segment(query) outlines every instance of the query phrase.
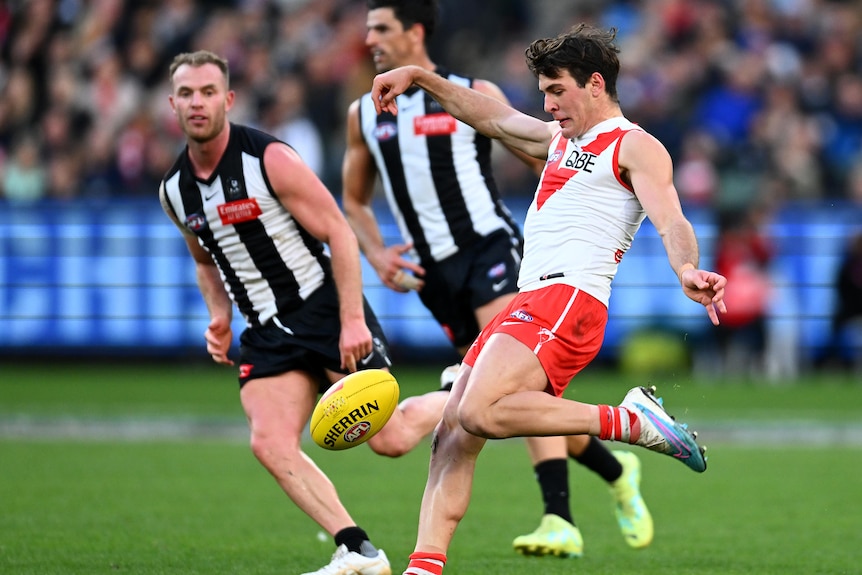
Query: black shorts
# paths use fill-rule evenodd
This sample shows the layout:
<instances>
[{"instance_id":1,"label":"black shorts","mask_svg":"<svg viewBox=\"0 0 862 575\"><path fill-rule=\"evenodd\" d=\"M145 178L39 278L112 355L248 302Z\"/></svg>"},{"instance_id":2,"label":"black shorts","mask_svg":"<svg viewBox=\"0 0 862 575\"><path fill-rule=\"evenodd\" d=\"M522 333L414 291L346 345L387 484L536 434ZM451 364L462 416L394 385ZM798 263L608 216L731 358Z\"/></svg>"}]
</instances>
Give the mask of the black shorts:
<instances>
[{"instance_id":1,"label":"black shorts","mask_svg":"<svg viewBox=\"0 0 862 575\"><path fill-rule=\"evenodd\" d=\"M503 229L485 237L474 245L460 251L454 255L439 262L420 262L426 271L424 278L425 285L418 295L425 306L432 314L454 346L462 347L470 344L481 331L475 316L476 309L505 294L518 292L517 281L522 249L520 239L512 236Z\"/></svg>"},{"instance_id":2,"label":"black shorts","mask_svg":"<svg viewBox=\"0 0 862 575\"><path fill-rule=\"evenodd\" d=\"M308 371L318 380L322 392L330 385L326 370L347 374L340 366L341 362L339 346L340 329L340 317L337 293L333 283L326 283L315 291L298 310L281 314L263 326L247 328L241 335L239 383L240 387L252 379L268 377L296 370ZM376 368L387 368L391 366L388 344L377 319L366 300L364 310L366 323L373 337L374 347L371 355L358 364L359 369Z\"/></svg>"}]
</instances>

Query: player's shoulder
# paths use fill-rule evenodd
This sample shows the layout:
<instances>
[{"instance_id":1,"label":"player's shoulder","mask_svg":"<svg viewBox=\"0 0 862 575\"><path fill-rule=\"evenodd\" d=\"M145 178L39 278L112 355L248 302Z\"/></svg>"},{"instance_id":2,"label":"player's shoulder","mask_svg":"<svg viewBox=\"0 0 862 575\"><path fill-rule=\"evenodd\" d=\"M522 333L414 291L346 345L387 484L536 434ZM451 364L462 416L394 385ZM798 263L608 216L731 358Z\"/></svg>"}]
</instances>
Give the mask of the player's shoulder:
<instances>
[{"instance_id":1,"label":"player's shoulder","mask_svg":"<svg viewBox=\"0 0 862 575\"><path fill-rule=\"evenodd\" d=\"M508 99L502 89L497 84L490 80L481 78L470 78L469 86L478 92L498 100L508 103Z\"/></svg>"},{"instance_id":2,"label":"player's shoulder","mask_svg":"<svg viewBox=\"0 0 862 575\"><path fill-rule=\"evenodd\" d=\"M472 82L472 87L476 90L482 92L502 92L501 88L497 84L492 81L485 79L479 78L475 78Z\"/></svg>"},{"instance_id":3,"label":"player's shoulder","mask_svg":"<svg viewBox=\"0 0 862 575\"><path fill-rule=\"evenodd\" d=\"M651 150L655 151L666 150L664 144L653 135L641 127L635 124L631 124L629 128L624 130L623 145L638 150Z\"/></svg>"},{"instance_id":4,"label":"player's shoulder","mask_svg":"<svg viewBox=\"0 0 862 575\"><path fill-rule=\"evenodd\" d=\"M240 142L243 149L248 151L261 152L270 144L276 142L287 145L275 136L258 128L248 125L231 123L231 131L236 134L236 139Z\"/></svg>"},{"instance_id":5,"label":"player's shoulder","mask_svg":"<svg viewBox=\"0 0 862 575\"><path fill-rule=\"evenodd\" d=\"M670 155L663 143L645 129L633 124L631 129L626 130L621 140L619 150L619 162L621 166L631 167L642 162L650 163L659 161L664 162L670 160Z\"/></svg>"},{"instance_id":6,"label":"player's shoulder","mask_svg":"<svg viewBox=\"0 0 862 575\"><path fill-rule=\"evenodd\" d=\"M347 114L348 118L360 117L361 112L361 108L363 104L370 105L371 103L371 92L368 92L353 100L348 106L347 110Z\"/></svg>"}]
</instances>

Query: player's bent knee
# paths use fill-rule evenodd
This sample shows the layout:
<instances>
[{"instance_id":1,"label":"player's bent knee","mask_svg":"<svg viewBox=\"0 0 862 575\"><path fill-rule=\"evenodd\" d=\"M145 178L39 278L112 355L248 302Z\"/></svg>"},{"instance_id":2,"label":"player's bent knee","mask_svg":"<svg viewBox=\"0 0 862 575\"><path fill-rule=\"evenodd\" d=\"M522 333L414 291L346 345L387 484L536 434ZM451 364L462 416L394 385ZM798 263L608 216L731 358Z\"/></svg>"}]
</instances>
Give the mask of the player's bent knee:
<instances>
[{"instance_id":1,"label":"player's bent knee","mask_svg":"<svg viewBox=\"0 0 862 575\"><path fill-rule=\"evenodd\" d=\"M250 448L253 454L265 467L269 468L277 461L287 459L291 459L300 452L299 442L291 438L280 437L274 434L252 433L250 439Z\"/></svg>"},{"instance_id":2,"label":"player's bent knee","mask_svg":"<svg viewBox=\"0 0 862 575\"><path fill-rule=\"evenodd\" d=\"M373 452L379 455L392 458L397 458L407 454L411 450L414 445L402 434L394 427L386 427L369 440L368 443Z\"/></svg>"},{"instance_id":3,"label":"player's bent knee","mask_svg":"<svg viewBox=\"0 0 862 575\"><path fill-rule=\"evenodd\" d=\"M464 430L473 435L487 439L493 439L506 437L504 431L494 420L490 415L488 409L480 409L462 404L459 408L458 413L458 419L461 426Z\"/></svg>"}]
</instances>

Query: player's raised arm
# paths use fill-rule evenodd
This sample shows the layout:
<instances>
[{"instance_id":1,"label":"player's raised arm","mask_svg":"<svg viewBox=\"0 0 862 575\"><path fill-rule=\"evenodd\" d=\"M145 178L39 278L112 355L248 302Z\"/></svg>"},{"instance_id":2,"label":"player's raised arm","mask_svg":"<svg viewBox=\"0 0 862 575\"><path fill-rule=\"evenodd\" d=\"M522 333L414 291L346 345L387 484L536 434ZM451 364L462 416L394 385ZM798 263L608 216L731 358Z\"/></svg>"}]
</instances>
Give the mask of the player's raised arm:
<instances>
[{"instance_id":1,"label":"player's raised arm","mask_svg":"<svg viewBox=\"0 0 862 575\"><path fill-rule=\"evenodd\" d=\"M535 175L540 176L547 162L547 149L544 155L538 156L530 155L517 148L506 145L506 147L510 152L521 160ZM473 90L495 99L511 107L511 104L503 91L495 83L485 80L475 80L472 86Z\"/></svg>"},{"instance_id":2,"label":"player's raised arm","mask_svg":"<svg viewBox=\"0 0 862 575\"><path fill-rule=\"evenodd\" d=\"M450 114L488 137L500 140L506 146L520 150L532 157L546 159L550 142L558 127L556 123L543 121L523 113L500 101L467 87L456 84L429 70L416 66L404 66L376 76L372 88L372 99L378 113L386 111L397 115L397 104L394 99L415 84L425 90Z\"/></svg>"}]
</instances>

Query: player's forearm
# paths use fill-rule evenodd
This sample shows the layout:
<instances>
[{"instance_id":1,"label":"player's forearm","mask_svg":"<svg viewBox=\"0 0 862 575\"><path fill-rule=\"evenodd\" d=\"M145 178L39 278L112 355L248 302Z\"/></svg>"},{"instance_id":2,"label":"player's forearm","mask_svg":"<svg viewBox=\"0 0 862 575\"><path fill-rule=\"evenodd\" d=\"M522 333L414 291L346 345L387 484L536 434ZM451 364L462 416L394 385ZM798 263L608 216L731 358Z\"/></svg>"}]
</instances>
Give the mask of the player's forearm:
<instances>
[{"instance_id":1,"label":"player's forearm","mask_svg":"<svg viewBox=\"0 0 862 575\"><path fill-rule=\"evenodd\" d=\"M211 319L221 317L230 320L232 316L232 302L226 290L216 265L196 262L196 273L198 286L206 305Z\"/></svg>"},{"instance_id":2,"label":"player's forearm","mask_svg":"<svg viewBox=\"0 0 862 575\"><path fill-rule=\"evenodd\" d=\"M346 201L344 205L346 217L355 235L361 250L372 265L377 256L385 250L385 245L378 224L371 208L366 206L354 205L349 205Z\"/></svg>"},{"instance_id":3,"label":"player's forearm","mask_svg":"<svg viewBox=\"0 0 862 575\"><path fill-rule=\"evenodd\" d=\"M687 220L681 219L675 222L665 231L661 235L668 257L669 263L679 279L686 268L696 269L699 264L699 251L696 236L693 228Z\"/></svg>"},{"instance_id":4,"label":"player's forearm","mask_svg":"<svg viewBox=\"0 0 862 575\"><path fill-rule=\"evenodd\" d=\"M478 131L491 138L502 138L506 135L499 129L496 120L507 115L511 112L511 107L497 100L470 88L452 82L433 72L417 66L414 75L414 83L422 88L432 96L449 114L473 127Z\"/></svg>"},{"instance_id":5,"label":"player's forearm","mask_svg":"<svg viewBox=\"0 0 862 575\"><path fill-rule=\"evenodd\" d=\"M348 228L330 236L329 241L334 279L339 299L340 316L342 324L364 317L361 266L360 261L359 247L355 236Z\"/></svg>"}]
</instances>

